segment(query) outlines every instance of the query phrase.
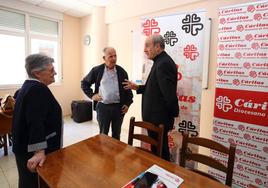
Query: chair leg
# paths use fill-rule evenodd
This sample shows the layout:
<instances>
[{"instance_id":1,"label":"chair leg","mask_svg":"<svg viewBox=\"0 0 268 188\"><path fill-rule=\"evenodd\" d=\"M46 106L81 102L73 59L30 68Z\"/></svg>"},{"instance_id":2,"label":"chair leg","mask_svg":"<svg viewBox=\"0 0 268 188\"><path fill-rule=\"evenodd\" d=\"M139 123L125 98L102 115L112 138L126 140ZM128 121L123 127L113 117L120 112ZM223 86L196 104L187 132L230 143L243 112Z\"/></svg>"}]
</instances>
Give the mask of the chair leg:
<instances>
[{"instance_id":1,"label":"chair leg","mask_svg":"<svg viewBox=\"0 0 268 188\"><path fill-rule=\"evenodd\" d=\"M7 156L8 154L8 146L7 144L8 142L6 133L4 136L3 134L4 145L3 143L4 151L4 156Z\"/></svg>"},{"instance_id":2,"label":"chair leg","mask_svg":"<svg viewBox=\"0 0 268 188\"><path fill-rule=\"evenodd\" d=\"M8 139L9 143L8 141L10 147L11 145L12 147L13 137L12 139L12 134L10 132L8 135Z\"/></svg>"}]
</instances>

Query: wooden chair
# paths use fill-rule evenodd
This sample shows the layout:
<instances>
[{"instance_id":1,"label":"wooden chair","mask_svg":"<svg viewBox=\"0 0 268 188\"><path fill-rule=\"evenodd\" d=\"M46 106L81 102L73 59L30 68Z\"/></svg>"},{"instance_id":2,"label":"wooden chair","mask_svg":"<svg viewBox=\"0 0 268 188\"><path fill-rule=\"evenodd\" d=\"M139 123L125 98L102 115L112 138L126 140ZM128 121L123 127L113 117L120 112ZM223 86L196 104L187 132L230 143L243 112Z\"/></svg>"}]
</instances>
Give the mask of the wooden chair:
<instances>
[{"instance_id":1,"label":"wooden chair","mask_svg":"<svg viewBox=\"0 0 268 188\"><path fill-rule=\"evenodd\" d=\"M133 141L134 139L151 144L151 145L156 147L157 149L157 156L161 157L162 155L162 149L163 139L164 127L161 123L158 127L151 123L142 121L135 121L135 117L131 117L130 121L129 134L128 139L128 143L129 145L133 145ZM134 127L138 127L143 128L147 130L155 132L158 136L157 139L154 139L148 136L149 135L140 134L142 133L136 134L134 132ZM144 148L138 147L136 148L152 153L150 150Z\"/></svg>"},{"instance_id":2,"label":"wooden chair","mask_svg":"<svg viewBox=\"0 0 268 188\"><path fill-rule=\"evenodd\" d=\"M13 112L12 110L3 112L0 108L0 139L4 140L3 141L4 153L5 156L8 155L8 137L7 135L11 133L12 122L13 116Z\"/></svg>"},{"instance_id":3,"label":"wooden chair","mask_svg":"<svg viewBox=\"0 0 268 188\"><path fill-rule=\"evenodd\" d=\"M235 158L235 154L236 146L232 144L231 143L230 148L228 148L223 145L212 140L206 138L196 137L189 137L188 133L184 133L183 136L182 146L180 154L180 166L185 167L186 161L189 160L195 161L206 165L219 170L226 173L226 179L225 184L229 186L233 185L232 184L233 171ZM188 148L188 143L204 147L224 153L228 155L228 161L227 166L226 166L212 157L201 154L196 153L192 153ZM194 171L200 174L208 177L214 180L219 181L216 178L209 174L198 170L196 169L191 169Z\"/></svg>"}]
</instances>

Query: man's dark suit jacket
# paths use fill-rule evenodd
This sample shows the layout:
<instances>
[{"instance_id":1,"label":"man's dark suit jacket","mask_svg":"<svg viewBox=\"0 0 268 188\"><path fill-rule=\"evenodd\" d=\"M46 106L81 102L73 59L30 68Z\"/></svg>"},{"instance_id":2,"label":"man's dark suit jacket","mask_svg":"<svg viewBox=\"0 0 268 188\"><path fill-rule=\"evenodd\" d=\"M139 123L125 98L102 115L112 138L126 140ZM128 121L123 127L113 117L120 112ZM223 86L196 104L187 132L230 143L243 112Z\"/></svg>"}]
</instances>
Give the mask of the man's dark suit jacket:
<instances>
[{"instance_id":1,"label":"man's dark suit jacket","mask_svg":"<svg viewBox=\"0 0 268 188\"><path fill-rule=\"evenodd\" d=\"M162 123L170 127L165 127L165 129L172 129L172 125L169 124L170 120L178 116L179 111L178 100L176 93L177 89L177 69L175 64L171 57L164 51L163 51L153 59L154 62L151 70L145 85L141 85L137 91L138 94L143 93L142 100L142 114L143 120L153 123L157 125Z\"/></svg>"},{"instance_id":2,"label":"man's dark suit jacket","mask_svg":"<svg viewBox=\"0 0 268 188\"><path fill-rule=\"evenodd\" d=\"M99 92L100 80L101 82L102 77L104 72L105 64L102 64L95 67L93 67L86 77L85 76L81 82L81 87L85 94L90 98L92 98L93 95ZM127 73L121 66L117 65L116 64L116 68L118 79L119 88L120 102L121 105L125 105L129 106L132 104L133 100L132 101L133 96L132 92L129 88L129 90L125 90L123 87L122 83L126 78L128 81L128 77ZM92 87L91 89L92 84L95 84L95 89L93 93L93 91ZM96 106L96 101L94 101L94 110Z\"/></svg>"}]
</instances>

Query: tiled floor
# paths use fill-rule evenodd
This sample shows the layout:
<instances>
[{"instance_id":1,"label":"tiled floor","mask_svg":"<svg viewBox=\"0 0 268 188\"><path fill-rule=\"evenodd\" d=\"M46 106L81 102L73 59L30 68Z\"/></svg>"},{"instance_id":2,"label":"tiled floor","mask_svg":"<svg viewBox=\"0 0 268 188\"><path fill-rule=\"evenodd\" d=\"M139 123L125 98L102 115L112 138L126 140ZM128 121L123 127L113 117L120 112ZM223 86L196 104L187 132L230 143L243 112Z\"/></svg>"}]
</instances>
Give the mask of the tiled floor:
<instances>
[{"instance_id":1,"label":"tiled floor","mask_svg":"<svg viewBox=\"0 0 268 188\"><path fill-rule=\"evenodd\" d=\"M64 144L63 142L64 147L80 141L93 136L99 134L99 129L98 124L92 121L90 121L78 124L73 121L70 117L65 117L64 120ZM0 188L17 188L18 177L16 165L14 155L11 150L11 146L9 149L9 155L4 157L3 148L0 148ZM121 134L121 141L127 143L128 134L128 130L127 130L123 128Z\"/></svg>"}]
</instances>

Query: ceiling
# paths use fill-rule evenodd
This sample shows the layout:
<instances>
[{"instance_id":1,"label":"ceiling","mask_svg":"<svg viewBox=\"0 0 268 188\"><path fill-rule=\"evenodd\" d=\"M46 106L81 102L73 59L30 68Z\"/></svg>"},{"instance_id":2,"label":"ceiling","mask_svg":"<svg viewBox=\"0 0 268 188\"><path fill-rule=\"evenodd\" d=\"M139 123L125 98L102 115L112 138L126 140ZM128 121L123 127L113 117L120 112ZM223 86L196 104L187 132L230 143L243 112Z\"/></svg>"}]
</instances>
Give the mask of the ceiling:
<instances>
[{"instance_id":1,"label":"ceiling","mask_svg":"<svg viewBox=\"0 0 268 188\"><path fill-rule=\"evenodd\" d=\"M105 7L118 2L120 0L17 0L19 1L33 5L57 11L66 14L77 17L82 17L91 14L93 8L96 7Z\"/></svg>"}]
</instances>

